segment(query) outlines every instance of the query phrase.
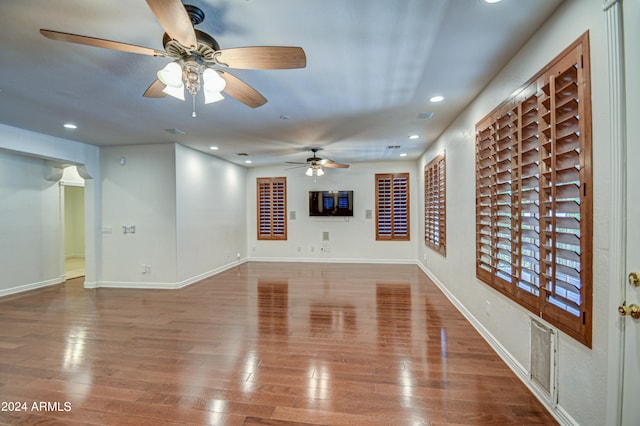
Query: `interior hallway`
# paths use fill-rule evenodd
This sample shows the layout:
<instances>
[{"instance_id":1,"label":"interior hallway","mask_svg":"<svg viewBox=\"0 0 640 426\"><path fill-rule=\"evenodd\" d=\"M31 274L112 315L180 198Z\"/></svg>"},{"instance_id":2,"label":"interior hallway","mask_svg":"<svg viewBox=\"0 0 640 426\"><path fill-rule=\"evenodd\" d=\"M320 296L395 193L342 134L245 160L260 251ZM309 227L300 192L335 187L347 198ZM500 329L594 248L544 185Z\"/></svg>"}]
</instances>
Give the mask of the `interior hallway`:
<instances>
[{"instance_id":1,"label":"interior hallway","mask_svg":"<svg viewBox=\"0 0 640 426\"><path fill-rule=\"evenodd\" d=\"M71 257L65 259L65 276L67 280L85 276L85 257Z\"/></svg>"},{"instance_id":2,"label":"interior hallway","mask_svg":"<svg viewBox=\"0 0 640 426\"><path fill-rule=\"evenodd\" d=\"M238 425L245 424L357 424L361 425L556 424L551 416L437 288L415 265L399 265L248 262L201 282L178 290L85 289L80 285L60 285L0 299L0 391L6 401L59 401L61 411L0 412L0 424L23 424L56 420L69 424L144 424L177 423Z\"/></svg>"}]
</instances>

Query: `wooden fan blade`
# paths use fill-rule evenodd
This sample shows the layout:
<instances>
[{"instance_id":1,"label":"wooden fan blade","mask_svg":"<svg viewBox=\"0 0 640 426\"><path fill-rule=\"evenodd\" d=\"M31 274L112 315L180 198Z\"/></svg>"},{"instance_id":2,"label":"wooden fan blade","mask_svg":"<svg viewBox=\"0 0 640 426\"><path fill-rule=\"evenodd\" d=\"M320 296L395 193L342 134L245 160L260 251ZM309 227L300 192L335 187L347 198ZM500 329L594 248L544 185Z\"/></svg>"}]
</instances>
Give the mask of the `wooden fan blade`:
<instances>
[{"instance_id":1,"label":"wooden fan blade","mask_svg":"<svg viewBox=\"0 0 640 426\"><path fill-rule=\"evenodd\" d=\"M197 42L196 35L190 18L184 6L180 0L146 0L148 5L165 31L172 39L176 40L182 45L187 48L197 48Z\"/></svg>"},{"instance_id":2,"label":"wooden fan blade","mask_svg":"<svg viewBox=\"0 0 640 426\"><path fill-rule=\"evenodd\" d=\"M348 168L351 167L347 164L343 164L331 162L324 164L321 166L328 168Z\"/></svg>"},{"instance_id":3,"label":"wooden fan blade","mask_svg":"<svg viewBox=\"0 0 640 426\"><path fill-rule=\"evenodd\" d=\"M299 47L273 47L266 46L262 47L245 47L225 49L215 52L213 60L220 65L232 68L243 69L256 69L260 70L279 69L287 69L304 68L306 65L306 56L304 50Z\"/></svg>"},{"instance_id":4,"label":"wooden fan blade","mask_svg":"<svg viewBox=\"0 0 640 426\"><path fill-rule=\"evenodd\" d=\"M165 52L145 47L119 42L97 38L73 34L49 30L44 29L40 29L40 33L44 36L50 39L67 42L102 48L152 56L167 56Z\"/></svg>"},{"instance_id":5,"label":"wooden fan blade","mask_svg":"<svg viewBox=\"0 0 640 426\"><path fill-rule=\"evenodd\" d=\"M226 72L218 71L221 76L226 82L226 86L223 91L230 96L252 108L256 108L263 105L267 102L267 99L246 83L240 79Z\"/></svg>"},{"instance_id":6,"label":"wooden fan blade","mask_svg":"<svg viewBox=\"0 0 640 426\"><path fill-rule=\"evenodd\" d=\"M147 89L142 96L150 98L162 98L168 95L162 91L167 86L159 80L156 79Z\"/></svg>"}]
</instances>

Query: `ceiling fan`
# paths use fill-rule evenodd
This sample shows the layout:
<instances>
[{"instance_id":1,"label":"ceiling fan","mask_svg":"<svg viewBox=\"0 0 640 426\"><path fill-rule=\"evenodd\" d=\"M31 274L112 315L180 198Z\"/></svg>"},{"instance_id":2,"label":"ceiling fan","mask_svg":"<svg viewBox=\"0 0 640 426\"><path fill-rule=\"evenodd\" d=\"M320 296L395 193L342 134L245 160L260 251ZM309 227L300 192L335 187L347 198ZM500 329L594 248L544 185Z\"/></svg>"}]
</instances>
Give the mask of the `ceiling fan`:
<instances>
[{"instance_id":1,"label":"ceiling fan","mask_svg":"<svg viewBox=\"0 0 640 426\"><path fill-rule=\"evenodd\" d=\"M193 96L193 116L195 117L195 96L201 89L204 93L206 103L216 102L223 99L221 91L254 109L268 102L266 98L248 84L226 71L226 68L267 70L304 68L306 64L306 55L301 47L269 46L259 46L222 49L213 37L193 27L204 21L204 12L196 6L182 4L180 0L145 0L165 31L163 39L164 51L120 42L50 30L41 29L40 33L49 39L145 55L167 58L173 60L157 73L157 79L148 87L143 96L150 98L161 98L168 94L184 101L184 88Z\"/></svg>"},{"instance_id":2,"label":"ceiling fan","mask_svg":"<svg viewBox=\"0 0 640 426\"><path fill-rule=\"evenodd\" d=\"M289 164L297 164L302 165L298 167L306 166L307 168L305 174L308 176L320 176L324 175L324 168L347 168L350 166L346 164L337 163L332 160L328 159L324 159L317 156L317 152L321 150L321 148L311 148L313 156L306 159L306 162L286 162Z\"/></svg>"}]
</instances>

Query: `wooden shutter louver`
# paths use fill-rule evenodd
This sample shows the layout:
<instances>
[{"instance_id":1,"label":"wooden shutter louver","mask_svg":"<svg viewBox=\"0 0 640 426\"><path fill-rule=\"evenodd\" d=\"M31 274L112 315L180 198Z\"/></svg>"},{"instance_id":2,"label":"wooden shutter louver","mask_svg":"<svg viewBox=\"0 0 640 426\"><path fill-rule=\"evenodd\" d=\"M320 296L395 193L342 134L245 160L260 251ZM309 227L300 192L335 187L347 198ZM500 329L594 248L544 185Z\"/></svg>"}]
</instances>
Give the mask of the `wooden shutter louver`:
<instances>
[{"instance_id":1,"label":"wooden shutter louver","mask_svg":"<svg viewBox=\"0 0 640 426\"><path fill-rule=\"evenodd\" d=\"M541 287L544 291L543 315L569 328L573 333L581 334L591 327L591 226L591 180L590 107L587 102L588 86L585 81L584 55L583 46L578 46L567 57L548 72L548 79L540 82L539 105L541 112L540 133L542 138L540 151L541 159L540 219L541 223Z\"/></svg>"},{"instance_id":2,"label":"wooden shutter louver","mask_svg":"<svg viewBox=\"0 0 640 426\"><path fill-rule=\"evenodd\" d=\"M409 240L410 225L409 218L409 173L402 173L400 174L376 174L376 240Z\"/></svg>"},{"instance_id":3,"label":"wooden shutter louver","mask_svg":"<svg viewBox=\"0 0 640 426\"><path fill-rule=\"evenodd\" d=\"M287 240L286 203L286 177L278 178L257 178L257 185L258 223L258 240Z\"/></svg>"},{"instance_id":4,"label":"wooden shutter louver","mask_svg":"<svg viewBox=\"0 0 640 426\"><path fill-rule=\"evenodd\" d=\"M446 255L446 208L445 159L444 155L440 155L425 166L424 175L425 199L425 241L426 245L438 251L443 255Z\"/></svg>"},{"instance_id":5,"label":"wooden shutter louver","mask_svg":"<svg viewBox=\"0 0 640 426\"><path fill-rule=\"evenodd\" d=\"M591 119L588 46L588 34L585 34L525 86L518 95L504 103L476 125L476 271L479 278L585 344L590 345L592 296L591 267L592 258L591 143Z\"/></svg>"}]
</instances>

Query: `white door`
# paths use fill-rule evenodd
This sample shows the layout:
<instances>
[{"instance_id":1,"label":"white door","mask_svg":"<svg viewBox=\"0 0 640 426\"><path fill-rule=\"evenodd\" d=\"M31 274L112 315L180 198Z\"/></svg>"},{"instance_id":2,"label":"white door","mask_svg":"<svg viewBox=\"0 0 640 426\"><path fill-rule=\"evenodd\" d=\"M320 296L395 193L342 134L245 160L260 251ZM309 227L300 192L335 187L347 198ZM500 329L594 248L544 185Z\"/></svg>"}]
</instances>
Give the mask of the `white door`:
<instances>
[{"instance_id":1,"label":"white door","mask_svg":"<svg viewBox=\"0 0 640 426\"><path fill-rule=\"evenodd\" d=\"M637 42L640 38L640 1L624 1L624 15L626 60L627 136L627 222L627 256L626 267L627 274L634 272L640 273L640 96L640 78L640 50ZM625 329L622 424L636 426L640 424L640 319L634 319L628 316L624 320ZM625 284L625 295L627 305L634 304L640 305L640 287L636 287L630 284Z\"/></svg>"}]
</instances>

